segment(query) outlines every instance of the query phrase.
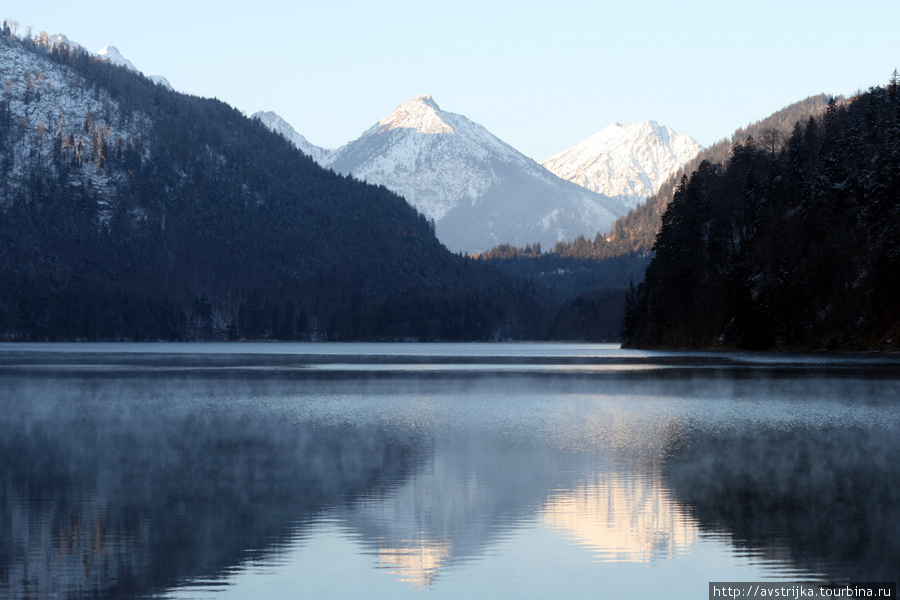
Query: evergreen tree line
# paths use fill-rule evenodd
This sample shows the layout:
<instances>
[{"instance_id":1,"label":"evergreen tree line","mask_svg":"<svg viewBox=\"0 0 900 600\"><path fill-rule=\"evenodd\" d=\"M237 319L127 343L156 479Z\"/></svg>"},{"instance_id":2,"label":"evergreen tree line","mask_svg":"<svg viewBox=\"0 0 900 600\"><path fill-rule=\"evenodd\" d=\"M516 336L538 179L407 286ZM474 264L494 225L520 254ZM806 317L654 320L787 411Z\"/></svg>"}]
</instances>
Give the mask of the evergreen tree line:
<instances>
[{"instance_id":1,"label":"evergreen tree line","mask_svg":"<svg viewBox=\"0 0 900 600\"><path fill-rule=\"evenodd\" d=\"M7 34L0 41L68 69L70 85L112 98L118 109L89 114L81 122L94 146L77 153L61 127L55 136L23 136L18 116L0 110L0 140L16 140L0 148L0 166L19 179L16 184L4 186L0 206L0 336L7 339L485 339L496 337L538 336L550 313L550 295L543 289L446 250L435 237L432 225L396 193L324 170L282 138L223 102L175 93L139 75L61 44L51 47ZM141 124L141 135L128 140L103 137L115 121ZM13 155L25 140L32 161ZM53 147L37 152L38 139ZM20 173L10 165L25 165Z\"/></svg>"},{"instance_id":2,"label":"evergreen tree line","mask_svg":"<svg viewBox=\"0 0 900 600\"><path fill-rule=\"evenodd\" d=\"M517 248L507 244L500 245L486 252L474 255L477 260L487 263L506 273L530 280L555 291L568 298L601 288L627 290L629 283L642 280L644 270L649 262L649 256L632 252L622 255L599 256L591 250L605 244L601 241L593 244L580 235L571 245L562 241L557 243L553 251L541 253L539 244L529 245L524 248ZM598 234L597 239L602 240L603 236Z\"/></svg>"},{"instance_id":3,"label":"evergreen tree line","mask_svg":"<svg viewBox=\"0 0 900 600\"><path fill-rule=\"evenodd\" d=\"M628 346L772 348L900 349L900 148L900 84L896 71L888 86L872 88L847 103L830 102L822 115L796 123L791 133L775 145L752 137L733 146L730 159L723 165L704 160L692 174L681 179L666 210L653 247L654 256L643 283L628 294L623 336Z\"/></svg>"},{"instance_id":4,"label":"evergreen tree line","mask_svg":"<svg viewBox=\"0 0 900 600\"><path fill-rule=\"evenodd\" d=\"M593 242L580 235L571 244L560 240L550 252L541 252L540 243L517 248L506 243L474 256L478 261L497 268L502 272L551 290L563 298L564 302L553 318L545 335L548 339L608 342L619 341L622 323L625 292L633 282L642 280L650 255L631 252L618 255L602 234L598 233Z\"/></svg>"}]
</instances>

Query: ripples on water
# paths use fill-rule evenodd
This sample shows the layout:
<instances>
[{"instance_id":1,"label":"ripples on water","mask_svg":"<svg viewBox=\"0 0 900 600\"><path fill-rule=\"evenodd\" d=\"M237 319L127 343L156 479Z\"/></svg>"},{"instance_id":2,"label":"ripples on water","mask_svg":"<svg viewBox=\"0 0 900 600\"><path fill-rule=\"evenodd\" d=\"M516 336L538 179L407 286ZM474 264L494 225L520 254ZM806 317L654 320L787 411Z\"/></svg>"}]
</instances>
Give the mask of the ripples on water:
<instances>
[{"instance_id":1,"label":"ripples on water","mask_svg":"<svg viewBox=\"0 0 900 600\"><path fill-rule=\"evenodd\" d=\"M597 597L599 589L628 598L663 592L672 597L705 597L708 580L896 580L900 569L899 360L889 356L863 356L627 352L611 346L564 344L165 344L87 345L0 345L0 597L178 597L393 597L420 593L444 597Z\"/></svg>"}]
</instances>

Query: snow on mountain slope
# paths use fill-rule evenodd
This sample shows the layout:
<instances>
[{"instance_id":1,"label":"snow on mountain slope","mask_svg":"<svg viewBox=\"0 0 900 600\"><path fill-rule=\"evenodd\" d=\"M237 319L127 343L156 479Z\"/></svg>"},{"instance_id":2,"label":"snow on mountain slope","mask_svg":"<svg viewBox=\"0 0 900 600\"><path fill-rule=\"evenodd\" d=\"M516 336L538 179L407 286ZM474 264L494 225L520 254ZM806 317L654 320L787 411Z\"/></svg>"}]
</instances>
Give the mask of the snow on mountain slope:
<instances>
[{"instance_id":1,"label":"snow on mountain slope","mask_svg":"<svg viewBox=\"0 0 900 600\"><path fill-rule=\"evenodd\" d=\"M96 53L96 55L109 61L109 62L126 68L137 73L141 72L135 67L131 61L124 57L116 47L111 45L107 45Z\"/></svg>"},{"instance_id":2,"label":"snow on mountain slope","mask_svg":"<svg viewBox=\"0 0 900 600\"><path fill-rule=\"evenodd\" d=\"M624 125L613 123L571 147L549 158L540 164L560 177L596 192L619 199L628 207L636 206L658 191L660 185L681 167L696 156L702 148L694 139L651 121Z\"/></svg>"},{"instance_id":3,"label":"snow on mountain slope","mask_svg":"<svg viewBox=\"0 0 900 600\"><path fill-rule=\"evenodd\" d=\"M104 154L117 147L142 147L140 142L151 125L148 117L135 111L126 111L104 90L84 85L76 72L24 48L21 44L0 38L0 66L5 84L3 97L8 116L20 123L15 134L7 137L0 148L0 201L14 191L28 185L29 174L36 169L55 170L60 154L66 164L74 163L80 172L80 185L89 186L103 196L106 191L124 181L124 173L103 170ZM48 50L58 43L70 43L63 35L40 40ZM101 220L105 210L101 207Z\"/></svg>"},{"instance_id":4,"label":"snow on mountain slope","mask_svg":"<svg viewBox=\"0 0 900 600\"><path fill-rule=\"evenodd\" d=\"M330 157L333 151L315 145L309 142L305 137L300 134L288 123L284 119L274 112L270 111L260 111L253 114L251 118L259 120L269 129L285 138L304 153L310 156L314 161L323 166L328 166L330 162Z\"/></svg>"},{"instance_id":5,"label":"snow on mountain slope","mask_svg":"<svg viewBox=\"0 0 900 600\"><path fill-rule=\"evenodd\" d=\"M571 239L581 234L593 237L598 231L608 229L616 217L628 211L621 203L562 180L494 136L483 127L461 115L442 110L430 96L420 95L402 104L357 139L334 151L325 164L337 171L395 191L435 223L438 236L451 250L476 251L488 249L500 243L520 245L537 242L550 247L559 239Z\"/></svg>"},{"instance_id":6,"label":"snow on mountain slope","mask_svg":"<svg viewBox=\"0 0 900 600\"><path fill-rule=\"evenodd\" d=\"M153 76L149 76L148 78L157 85L161 85L170 91L174 91L173 86L169 82L166 77L157 75Z\"/></svg>"}]
</instances>

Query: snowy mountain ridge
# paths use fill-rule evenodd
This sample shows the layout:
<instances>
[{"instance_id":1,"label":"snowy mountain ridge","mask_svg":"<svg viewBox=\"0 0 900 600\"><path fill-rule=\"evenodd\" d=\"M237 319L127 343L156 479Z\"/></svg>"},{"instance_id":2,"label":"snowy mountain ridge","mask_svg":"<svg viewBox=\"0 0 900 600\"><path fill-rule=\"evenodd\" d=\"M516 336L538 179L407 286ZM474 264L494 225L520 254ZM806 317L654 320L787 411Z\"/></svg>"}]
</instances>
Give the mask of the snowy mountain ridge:
<instances>
[{"instance_id":1,"label":"snowy mountain ridge","mask_svg":"<svg viewBox=\"0 0 900 600\"><path fill-rule=\"evenodd\" d=\"M342 173L351 173L356 177L371 183L381 184L399 193L428 218L438 221L463 200L473 203L493 184L490 174L470 163L495 159L524 169L539 177L543 177L543 170L535 163L489 133L485 128L461 115L441 110L431 96L421 94L400 105L388 116L366 131L357 139L336 150L327 165Z\"/></svg>"},{"instance_id":2,"label":"snowy mountain ridge","mask_svg":"<svg viewBox=\"0 0 900 600\"><path fill-rule=\"evenodd\" d=\"M630 208L637 206L649 196L657 192L661 184L702 150L701 145L687 135L678 134L671 129L650 120L644 122L627 124L613 123L571 147L545 160L541 164L556 175L593 191L617 198Z\"/></svg>"},{"instance_id":3,"label":"snowy mountain ridge","mask_svg":"<svg viewBox=\"0 0 900 600\"><path fill-rule=\"evenodd\" d=\"M332 152L321 164L370 183L383 185L402 196L421 213L435 222L438 238L452 250L474 251L485 250L501 243L523 244L537 242L551 246L561 239L571 239L580 234L593 235L599 230L607 229L625 209L620 203L560 179L492 134L482 126L461 115L443 110L429 95L418 95L400 105L355 140Z\"/></svg>"},{"instance_id":4,"label":"snowy mountain ridge","mask_svg":"<svg viewBox=\"0 0 900 600\"><path fill-rule=\"evenodd\" d=\"M79 49L84 51L91 55L105 60L111 63L128 69L136 73L143 75L143 73L135 67L133 63L128 59L113 45L108 45L96 52L91 51L82 45L69 39L68 37L60 33L49 35L42 33L37 38L37 43L49 49L63 45L73 49ZM146 76L153 82L174 91L174 89L165 77L160 75Z\"/></svg>"},{"instance_id":5,"label":"snowy mountain ridge","mask_svg":"<svg viewBox=\"0 0 900 600\"><path fill-rule=\"evenodd\" d=\"M492 134L485 128L462 115L442 110L430 95L421 94L401 104L387 117L379 121L378 124L363 134L365 136L373 132L384 133L396 129L405 129L424 134L448 134L461 136L459 140L467 145L467 149L485 158L490 153L500 154L511 160L517 162L526 168L534 170L534 162Z\"/></svg>"},{"instance_id":6,"label":"snowy mountain ridge","mask_svg":"<svg viewBox=\"0 0 900 600\"><path fill-rule=\"evenodd\" d=\"M314 146L275 113L258 113L254 115L324 167L394 190L428 218L435 221L439 238L452 249L483 250L500 243L525 244L539 241L546 246L582 235L590 237L609 228L614 220L656 192L662 183L700 151L700 145L687 135L680 135L654 121L611 125L540 164L528 158L467 117L441 109L432 97L423 93L403 103L353 141L333 151Z\"/></svg>"}]
</instances>

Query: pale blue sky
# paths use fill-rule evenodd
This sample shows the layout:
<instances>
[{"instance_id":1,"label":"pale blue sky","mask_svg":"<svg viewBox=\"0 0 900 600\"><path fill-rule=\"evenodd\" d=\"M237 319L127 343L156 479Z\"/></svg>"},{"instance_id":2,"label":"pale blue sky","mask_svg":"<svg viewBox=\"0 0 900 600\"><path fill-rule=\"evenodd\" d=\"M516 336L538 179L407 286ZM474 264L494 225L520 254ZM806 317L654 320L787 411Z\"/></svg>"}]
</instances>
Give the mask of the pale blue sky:
<instances>
[{"instance_id":1,"label":"pale blue sky","mask_svg":"<svg viewBox=\"0 0 900 600\"><path fill-rule=\"evenodd\" d=\"M4 3L2 18L11 17L36 32L61 33L95 51L111 43L147 75L165 75L178 91L219 98L248 113L274 109L314 144L333 148L354 139L399 104L417 94L430 93L443 109L466 115L530 157L540 160L577 142L610 123L653 119L708 145L790 103L816 93L847 94L887 82L894 68L900 68L900 0L738 2L622 0L618 2L559 0L552 2L469 0L438 3L416 0L387 2L338 0L308 2L208 0L107 1L12 0Z\"/></svg>"}]
</instances>

